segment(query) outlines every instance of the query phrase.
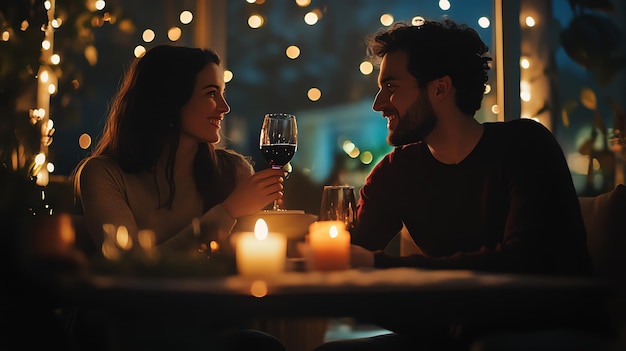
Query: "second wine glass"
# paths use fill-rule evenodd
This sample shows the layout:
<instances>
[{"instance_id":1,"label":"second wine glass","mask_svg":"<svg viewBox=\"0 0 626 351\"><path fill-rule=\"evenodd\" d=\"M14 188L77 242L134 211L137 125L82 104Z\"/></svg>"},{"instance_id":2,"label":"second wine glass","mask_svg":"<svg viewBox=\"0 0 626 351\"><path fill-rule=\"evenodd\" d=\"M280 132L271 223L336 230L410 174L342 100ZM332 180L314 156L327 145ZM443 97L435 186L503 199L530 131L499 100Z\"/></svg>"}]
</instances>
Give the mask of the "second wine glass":
<instances>
[{"instance_id":1,"label":"second wine glass","mask_svg":"<svg viewBox=\"0 0 626 351\"><path fill-rule=\"evenodd\" d=\"M297 129L296 118L294 115L286 113L267 113L264 118L260 134L260 148L263 156L273 169L280 169L290 162L297 150ZM273 210L281 210L277 201L274 201Z\"/></svg>"}]
</instances>

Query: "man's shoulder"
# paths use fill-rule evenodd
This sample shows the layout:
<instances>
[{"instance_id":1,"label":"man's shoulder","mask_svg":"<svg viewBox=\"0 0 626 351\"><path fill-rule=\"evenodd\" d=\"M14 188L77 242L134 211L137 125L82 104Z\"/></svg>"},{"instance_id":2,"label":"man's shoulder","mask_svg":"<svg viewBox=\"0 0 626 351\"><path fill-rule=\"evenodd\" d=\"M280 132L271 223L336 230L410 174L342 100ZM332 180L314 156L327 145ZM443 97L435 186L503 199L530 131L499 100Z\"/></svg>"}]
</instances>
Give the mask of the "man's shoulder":
<instances>
[{"instance_id":1,"label":"man's shoulder","mask_svg":"<svg viewBox=\"0 0 626 351\"><path fill-rule=\"evenodd\" d=\"M500 133L505 133L515 135L530 133L542 133L551 132L542 124L532 119L523 118L513 120L501 122L489 122L483 123L484 127L491 129Z\"/></svg>"},{"instance_id":2,"label":"man's shoulder","mask_svg":"<svg viewBox=\"0 0 626 351\"><path fill-rule=\"evenodd\" d=\"M548 128L535 120L524 118L517 119L503 122L493 122L483 123L483 124L488 132L493 138L507 143L511 143L517 145L522 145L530 143L534 144L548 142L553 142L554 136Z\"/></svg>"}]
</instances>

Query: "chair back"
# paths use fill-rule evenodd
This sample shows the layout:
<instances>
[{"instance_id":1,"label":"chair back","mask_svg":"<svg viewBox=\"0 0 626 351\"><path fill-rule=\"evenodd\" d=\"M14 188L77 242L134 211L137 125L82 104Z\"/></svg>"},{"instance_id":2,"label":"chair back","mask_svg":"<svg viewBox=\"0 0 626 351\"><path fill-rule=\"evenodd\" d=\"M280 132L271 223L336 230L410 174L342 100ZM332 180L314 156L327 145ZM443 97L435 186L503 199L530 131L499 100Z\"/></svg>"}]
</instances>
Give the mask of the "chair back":
<instances>
[{"instance_id":1,"label":"chair back","mask_svg":"<svg viewBox=\"0 0 626 351\"><path fill-rule=\"evenodd\" d=\"M626 330L626 185L618 184L613 190L593 197L579 197L582 215L587 233L587 244L589 253L593 262L595 275L609 281L614 284L616 293L607 303L607 310L611 318L611 322L616 331Z\"/></svg>"},{"instance_id":2,"label":"chair back","mask_svg":"<svg viewBox=\"0 0 626 351\"><path fill-rule=\"evenodd\" d=\"M596 275L600 277L612 279L626 279L626 185L618 184L613 190L593 197L579 197L580 205L583 219L587 233L587 244Z\"/></svg>"}]
</instances>

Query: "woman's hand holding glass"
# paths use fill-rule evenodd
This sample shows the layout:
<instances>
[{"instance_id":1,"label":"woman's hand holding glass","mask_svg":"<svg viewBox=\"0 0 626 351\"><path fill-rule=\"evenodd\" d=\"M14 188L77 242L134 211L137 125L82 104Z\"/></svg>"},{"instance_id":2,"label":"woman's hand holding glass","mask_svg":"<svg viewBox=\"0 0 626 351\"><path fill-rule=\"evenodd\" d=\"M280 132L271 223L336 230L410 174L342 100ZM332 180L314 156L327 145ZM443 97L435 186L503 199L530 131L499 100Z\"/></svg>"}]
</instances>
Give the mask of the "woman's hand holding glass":
<instances>
[{"instance_id":1,"label":"woman's hand holding glass","mask_svg":"<svg viewBox=\"0 0 626 351\"><path fill-rule=\"evenodd\" d=\"M234 218L238 218L254 214L261 210L266 206L274 201L281 199L283 196L283 170L269 168L257 172L244 182L238 185L224 202L222 202L222 207Z\"/></svg>"}]
</instances>

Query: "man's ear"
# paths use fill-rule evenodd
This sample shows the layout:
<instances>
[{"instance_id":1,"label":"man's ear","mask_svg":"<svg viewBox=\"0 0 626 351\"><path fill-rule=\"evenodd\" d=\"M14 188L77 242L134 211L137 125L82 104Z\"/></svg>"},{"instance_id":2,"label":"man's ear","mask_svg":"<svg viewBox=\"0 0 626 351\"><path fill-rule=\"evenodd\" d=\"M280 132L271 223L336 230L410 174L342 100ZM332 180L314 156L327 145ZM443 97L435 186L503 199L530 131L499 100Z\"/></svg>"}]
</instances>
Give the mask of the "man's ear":
<instances>
[{"instance_id":1,"label":"man's ear","mask_svg":"<svg viewBox=\"0 0 626 351\"><path fill-rule=\"evenodd\" d=\"M436 79L431 82L433 84L434 92L435 97L444 97L450 93L452 91L453 87L451 79L449 75L444 76Z\"/></svg>"}]
</instances>

